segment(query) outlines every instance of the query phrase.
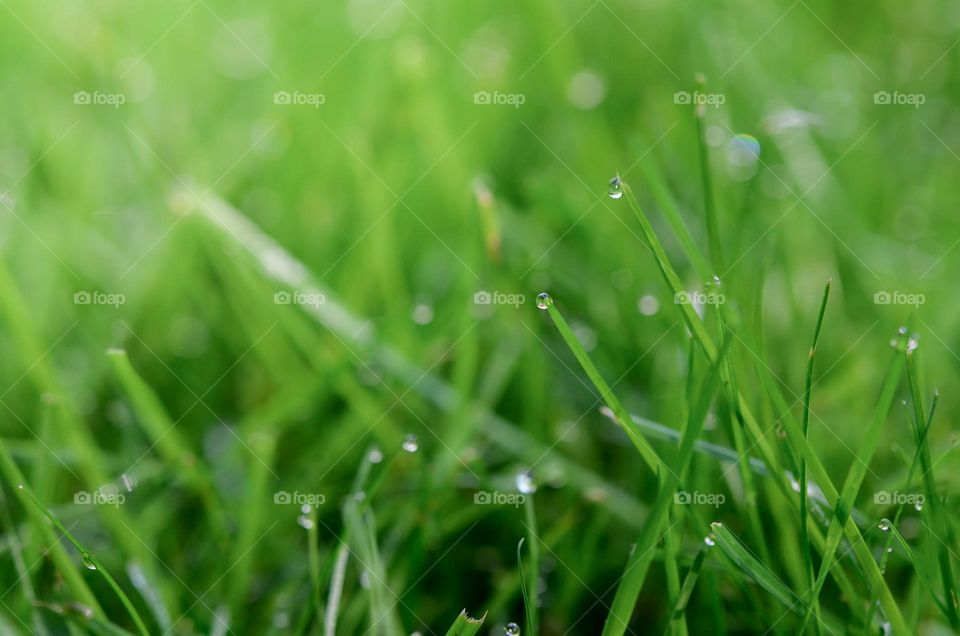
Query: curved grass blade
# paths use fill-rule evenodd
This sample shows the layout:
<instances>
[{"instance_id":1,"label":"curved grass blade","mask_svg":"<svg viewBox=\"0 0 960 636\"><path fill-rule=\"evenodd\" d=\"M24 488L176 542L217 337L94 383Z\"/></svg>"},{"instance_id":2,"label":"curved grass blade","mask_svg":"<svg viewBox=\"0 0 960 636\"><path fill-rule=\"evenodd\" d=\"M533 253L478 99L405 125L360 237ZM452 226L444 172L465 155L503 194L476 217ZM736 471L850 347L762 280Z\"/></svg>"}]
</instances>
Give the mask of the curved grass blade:
<instances>
[{"instance_id":1,"label":"curved grass blade","mask_svg":"<svg viewBox=\"0 0 960 636\"><path fill-rule=\"evenodd\" d=\"M145 636L150 635L139 613L133 605L130 599L112 576L106 569L96 556L85 549L50 510L38 500L29 487L22 483L17 486L32 502L39 510L47 516L54 525L75 547L79 551L85 566L99 572L116 594L141 634Z\"/></svg>"},{"instance_id":2,"label":"curved grass blade","mask_svg":"<svg viewBox=\"0 0 960 636\"><path fill-rule=\"evenodd\" d=\"M804 574L807 584L812 588L815 583L815 575L810 545L808 523L807 483L806 462L801 456L799 468L800 530L800 540ZM813 380L814 361L830 291L831 281L828 280L825 286L811 346L809 351L806 372L804 393L802 397L803 405L802 418L802 431L804 438L808 438L810 411L810 404ZM814 594L810 608L819 616L819 608L818 595ZM819 634L819 619L816 626Z\"/></svg>"}]
</instances>

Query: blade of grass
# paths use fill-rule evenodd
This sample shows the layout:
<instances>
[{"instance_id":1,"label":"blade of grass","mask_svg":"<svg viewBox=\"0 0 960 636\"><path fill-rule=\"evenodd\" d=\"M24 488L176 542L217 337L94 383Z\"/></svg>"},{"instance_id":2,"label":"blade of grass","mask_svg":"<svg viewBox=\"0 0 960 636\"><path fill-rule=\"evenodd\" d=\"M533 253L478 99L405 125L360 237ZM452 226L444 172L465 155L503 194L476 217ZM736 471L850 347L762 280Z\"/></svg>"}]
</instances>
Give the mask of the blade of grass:
<instances>
[{"instance_id":1,"label":"blade of grass","mask_svg":"<svg viewBox=\"0 0 960 636\"><path fill-rule=\"evenodd\" d=\"M819 574L811 588L813 600L818 598L826 579L828 573L835 564L834 556L840 544L843 528L847 522L855 499L861 487L871 460L875 452L901 376L901 368L894 357L889 364L885 379L877 400L877 404L872 421L858 447L859 457L851 466L843 485L841 494L835 505L827 535L826 545L823 552ZM804 630L815 608L815 604L811 603L804 621Z\"/></svg>"},{"instance_id":2,"label":"blade of grass","mask_svg":"<svg viewBox=\"0 0 960 636\"><path fill-rule=\"evenodd\" d=\"M629 559L623 575L619 583L604 626L603 636L622 636L625 632L653 557L653 549L661 534L668 515L669 506L673 504L676 490L689 465L693 453L694 443L699 436L705 423L706 415L720 382L718 361L704 378L697 402L690 412L688 421L674 461L674 469L658 475L660 481L657 496Z\"/></svg>"},{"instance_id":3,"label":"blade of grass","mask_svg":"<svg viewBox=\"0 0 960 636\"><path fill-rule=\"evenodd\" d=\"M705 543L700 545L693 562L684 579L683 584L674 604L667 633L672 634L682 634L686 632L685 617L685 610L694 589L702 567L708 552L708 547Z\"/></svg>"},{"instance_id":4,"label":"blade of grass","mask_svg":"<svg viewBox=\"0 0 960 636\"><path fill-rule=\"evenodd\" d=\"M346 543L341 543L337 550L335 563L329 589L326 610L324 616L324 632L325 636L335 636L337 619L346 571L347 563L349 559L349 551Z\"/></svg>"},{"instance_id":5,"label":"blade of grass","mask_svg":"<svg viewBox=\"0 0 960 636\"><path fill-rule=\"evenodd\" d=\"M150 636L143 620L129 598L113 577L96 556L84 548L59 520L32 492L27 485L22 483L17 486L27 497L75 547L79 552L85 567L99 572L113 590L121 602L140 633L144 636Z\"/></svg>"},{"instance_id":6,"label":"blade of grass","mask_svg":"<svg viewBox=\"0 0 960 636\"><path fill-rule=\"evenodd\" d=\"M907 555L909 560L917 573L917 577L925 590L943 614L949 621L950 615L950 611L947 605L940 598L934 590L932 585L922 569L918 559L911 547L903 537L896 526L887 519L883 519L880 525L886 525L887 529L891 537L895 538Z\"/></svg>"},{"instance_id":7,"label":"blade of grass","mask_svg":"<svg viewBox=\"0 0 960 636\"><path fill-rule=\"evenodd\" d=\"M518 545L517 553L521 579L521 588L525 606L525 613L529 633L534 634L539 633L538 628L537 602L539 587L539 565L540 561L539 548L539 541L534 504L534 497L531 493L526 499L525 505L526 519L526 528L528 533L530 558L530 569L532 573L531 584L527 585L524 579L522 565L520 561L520 550L523 540Z\"/></svg>"},{"instance_id":8,"label":"blade of grass","mask_svg":"<svg viewBox=\"0 0 960 636\"><path fill-rule=\"evenodd\" d=\"M713 187L709 153L705 138L704 121L706 110L705 105L695 105L694 110L694 117L696 124L696 135L702 187L704 209L710 254L710 259L715 273L725 272L721 250L721 245Z\"/></svg>"},{"instance_id":9,"label":"blade of grass","mask_svg":"<svg viewBox=\"0 0 960 636\"><path fill-rule=\"evenodd\" d=\"M808 523L807 483L806 463L801 457L799 470L800 528L800 540L804 574L808 586L813 587L816 580L810 546ZM825 286L807 362L803 399L802 430L804 438L808 438L811 397L815 356L830 291L831 283L829 279ZM819 627L820 623L818 595L814 594L811 605L812 611L817 614L816 632L820 633Z\"/></svg>"},{"instance_id":10,"label":"blade of grass","mask_svg":"<svg viewBox=\"0 0 960 636\"><path fill-rule=\"evenodd\" d=\"M565 342L599 393L601 398L616 416L617 422L637 449L650 468L656 473L662 467L669 469L662 461L649 443L632 424L632 420L629 414L603 378L589 357L587 353L549 295L541 294L538 298L538 305L542 302Z\"/></svg>"},{"instance_id":11,"label":"blade of grass","mask_svg":"<svg viewBox=\"0 0 960 636\"><path fill-rule=\"evenodd\" d=\"M679 601L681 593L679 570L676 556L679 550L674 537L673 525L671 521L673 516L668 509L668 514L666 522L667 527L663 535L664 557L664 564L667 582L667 593L670 604L675 607ZM681 636L687 636L687 627L685 617L682 611L674 622L672 614L668 630Z\"/></svg>"},{"instance_id":12,"label":"blade of grass","mask_svg":"<svg viewBox=\"0 0 960 636\"><path fill-rule=\"evenodd\" d=\"M454 623L448 631L446 636L473 636L479 632L486 618L486 614L478 619L474 619L469 617L464 609L457 618Z\"/></svg>"},{"instance_id":13,"label":"blade of grass","mask_svg":"<svg viewBox=\"0 0 960 636\"><path fill-rule=\"evenodd\" d=\"M944 516L936 490L927 436L923 435L925 419L922 394L919 383L915 357L917 349L916 336L912 336L905 349L906 368L914 411L915 427L915 436L920 452L922 478L928 505L927 514L936 529L932 531L937 537L936 546L944 595L949 612L948 618L952 628L956 631L960 631L960 612L958 612L958 598L953 577L948 544L951 534L948 519Z\"/></svg>"}]
</instances>

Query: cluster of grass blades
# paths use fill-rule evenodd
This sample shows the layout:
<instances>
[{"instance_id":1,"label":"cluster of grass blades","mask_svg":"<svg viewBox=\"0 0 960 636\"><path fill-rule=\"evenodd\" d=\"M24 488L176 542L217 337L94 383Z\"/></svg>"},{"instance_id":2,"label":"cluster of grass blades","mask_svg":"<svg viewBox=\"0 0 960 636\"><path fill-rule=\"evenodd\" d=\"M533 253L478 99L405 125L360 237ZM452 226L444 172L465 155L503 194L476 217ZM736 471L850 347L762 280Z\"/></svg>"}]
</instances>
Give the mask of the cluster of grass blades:
<instances>
[{"instance_id":1,"label":"cluster of grass blades","mask_svg":"<svg viewBox=\"0 0 960 636\"><path fill-rule=\"evenodd\" d=\"M548 312L560 335L656 479L659 492L630 555L609 611L604 636L619 636L627 632L658 541L663 543L663 559L672 609L666 631L671 634L686 634L685 610L706 562L742 589L743 581L755 583L775 601L775 607L757 599L757 612L767 620L750 628L771 633L916 633L924 604L936 606L952 629L957 630L957 600L952 569L953 526L946 517L934 479L927 437L934 409L925 418L916 365L917 337L893 342L905 358L904 365L896 352L889 361L874 413L841 489L837 490L814 451L809 438L815 353L824 322L831 282L823 291L807 363L800 424L795 421L762 359L724 321L724 312L718 307L715 318L716 340L708 334L706 317L701 318L689 303L676 305L708 368L680 435L669 438L679 446L671 462L669 452L655 450L637 423L643 420L626 412L587 354L548 293L540 293L537 305ZM665 526L673 496L684 482L684 473L712 403L727 397L729 432L737 452L724 458L744 468L741 523L752 532L754 547L749 547L720 521L708 524L688 505L679 515L707 534L691 561L675 538L682 533ZM915 471L920 470L927 506L923 508L928 536L927 552L935 553L942 597L929 567L887 518L878 522L856 512L855 505L900 384L903 368L907 370L916 451L903 491L909 491ZM781 413L778 418L788 443L784 453L777 452L767 441L768 425L761 427L733 373L736 357L754 358L752 366L763 379L764 391ZM788 560L772 561L756 511L761 502L751 487L752 473L761 473L771 509L786 512L798 521L792 528L786 518L777 518L778 534L795 531L794 548L801 556L800 567L791 569ZM678 298L684 290L667 253L627 182L616 176L610 186L611 199L624 199L634 213L646 243L670 291ZM919 597L917 609L906 616L884 577L891 536L896 538L927 597ZM696 248L674 214L668 220L693 267L709 262ZM704 177L711 255L719 259L719 244L708 175ZM832 577L842 594L842 603L822 607L819 599L827 579ZM692 563L678 591L675 568L678 560ZM873 549L874 529L887 533L879 558ZM669 199L653 172L654 197L662 202ZM790 574L794 587L786 584L776 570ZM720 378L726 391L717 395ZM691 381L695 373L691 355ZM750 462L761 463L759 472Z\"/></svg>"}]
</instances>

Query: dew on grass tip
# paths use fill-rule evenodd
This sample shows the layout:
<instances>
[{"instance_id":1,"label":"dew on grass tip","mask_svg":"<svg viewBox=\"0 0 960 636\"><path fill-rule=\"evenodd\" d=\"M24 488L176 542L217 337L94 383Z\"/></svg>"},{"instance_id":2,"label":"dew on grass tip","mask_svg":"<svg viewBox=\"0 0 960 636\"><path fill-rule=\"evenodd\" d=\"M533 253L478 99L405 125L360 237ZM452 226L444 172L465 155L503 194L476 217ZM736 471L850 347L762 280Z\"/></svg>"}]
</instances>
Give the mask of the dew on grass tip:
<instances>
[{"instance_id":1,"label":"dew on grass tip","mask_svg":"<svg viewBox=\"0 0 960 636\"><path fill-rule=\"evenodd\" d=\"M620 199L623 195L622 181L619 174L610 180L608 187L608 194L611 199Z\"/></svg>"},{"instance_id":2,"label":"dew on grass tip","mask_svg":"<svg viewBox=\"0 0 960 636\"><path fill-rule=\"evenodd\" d=\"M419 449L418 442L416 435L410 434L403 439L402 445L402 449L409 453L414 453Z\"/></svg>"},{"instance_id":3,"label":"dew on grass tip","mask_svg":"<svg viewBox=\"0 0 960 636\"><path fill-rule=\"evenodd\" d=\"M298 516L297 521L298 524L305 529L309 530L313 528L313 521L306 514Z\"/></svg>"},{"instance_id":4,"label":"dew on grass tip","mask_svg":"<svg viewBox=\"0 0 960 636\"><path fill-rule=\"evenodd\" d=\"M82 558L82 562L85 567L91 570L97 570L97 566L92 557L89 553L81 553Z\"/></svg>"},{"instance_id":5,"label":"dew on grass tip","mask_svg":"<svg viewBox=\"0 0 960 636\"><path fill-rule=\"evenodd\" d=\"M879 522L878 526L881 531L886 532L890 529L892 524L888 519L884 518Z\"/></svg>"},{"instance_id":6,"label":"dew on grass tip","mask_svg":"<svg viewBox=\"0 0 960 636\"><path fill-rule=\"evenodd\" d=\"M516 487L519 492L523 494L533 494L538 489L531 474L529 471L522 471L517 473L515 480Z\"/></svg>"},{"instance_id":7,"label":"dew on grass tip","mask_svg":"<svg viewBox=\"0 0 960 636\"><path fill-rule=\"evenodd\" d=\"M505 636L519 636L521 632L518 623L511 622L505 626L504 631Z\"/></svg>"},{"instance_id":8,"label":"dew on grass tip","mask_svg":"<svg viewBox=\"0 0 960 636\"><path fill-rule=\"evenodd\" d=\"M372 464L379 464L383 459L383 453L377 448L373 448L368 454L368 461Z\"/></svg>"},{"instance_id":9,"label":"dew on grass tip","mask_svg":"<svg viewBox=\"0 0 960 636\"><path fill-rule=\"evenodd\" d=\"M539 309L544 310L551 306L553 303L553 299L547 292L543 292L538 294L536 298L536 304Z\"/></svg>"},{"instance_id":10,"label":"dew on grass tip","mask_svg":"<svg viewBox=\"0 0 960 636\"><path fill-rule=\"evenodd\" d=\"M713 547L715 544L715 535L711 534L706 536L705 535L704 542L708 547Z\"/></svg>"}]
</instances>

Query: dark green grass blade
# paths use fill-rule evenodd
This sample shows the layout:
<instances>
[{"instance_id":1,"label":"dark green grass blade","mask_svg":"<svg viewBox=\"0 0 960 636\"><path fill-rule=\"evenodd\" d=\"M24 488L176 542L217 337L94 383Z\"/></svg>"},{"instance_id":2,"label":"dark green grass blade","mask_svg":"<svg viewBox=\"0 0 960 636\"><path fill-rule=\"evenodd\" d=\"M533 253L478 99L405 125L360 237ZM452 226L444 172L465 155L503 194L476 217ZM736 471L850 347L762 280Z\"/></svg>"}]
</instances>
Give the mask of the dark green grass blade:
<instances>
[{"instance_id":1,"label":"dark green grass blade","mask_svg":"<svg viewBox=\"0 0 960 636\"><path fill-rule=\"evenodd\" d=\"M683 583L671 614L670 623L667 630L669 634L681 634L686 632L685 621L685 610L691 596L698 580L703 564L708 553L708 548L706 544L702 544L698 550L693 562L684 579Z\"/></svg>"},{"instance_id":2,"label":"dark green grass blade","mask_svg":"<svg viewBox=\"0 0 960 636\"><path fill-rule=\"evenodd\" d=\"M486 617L485 615L478 619L474 619L469 617L464 609L457 618L454 623L448 631L446 636L472 636L478 633L481 628Z\"/></svg>"},{"instance_id":3,"label":"dark green grass blade","mask_svg":"<svg viewBox=\"0 0 960 636\"><path fill-rule=\"evenodd\" d=\"M815 576L809 537L808 520L807 484L806 461L801 457L799 469L800 527L800 540L804 574L808 587L814 587ZM804 437L808 438L811 397L815 356L830 291L830 280L825 286L811 346L809 351L805 379L805 386L803 395L802 430ZM818 595L814 594L810 605L813 612L818 614L817 630L819 634L819 608Z\"/></svg>"},{"instance_id":4,"label":"dark green grass blade","mask_svg":"<svg viewBox=\"0 0 960 636\"><path fill-rule=\"evenodd\" d=\"M660 473L658 494L629 559L623 576L620 581L603 629L603 636L622 636L626 630L653 558L653 549L662 532L668 516L669 506L673 504L676 490L689 465L696 440L702 431L708 409L719 386L721 357L712 367L703 382L698 401L692 409L674 462L674 469L666 473Z\"/></svg>"},{"instance_id":5,"label":"dark green grass blade","mask_svg":"<svg viewBox=\"0 0 960 636\"><path fill-rule=\"evenodd\" d=\"M927 504L926 513L931 522L937 535L935 542L944 594L949 612L948 617L952 628L956 631L960 631L960 612L958 612L958 599L950 561L949 546L952 533L948 519L945 515L937 494L927 436L923 434L925 420L922 393L920 387L916 363L916 348L912 337L905 350L907 372L914 411L915 436L920 454L922 477Z\"/></svg>"}]
</instances>

